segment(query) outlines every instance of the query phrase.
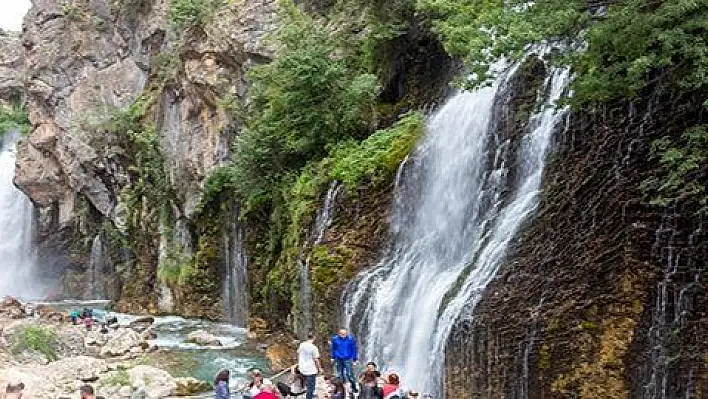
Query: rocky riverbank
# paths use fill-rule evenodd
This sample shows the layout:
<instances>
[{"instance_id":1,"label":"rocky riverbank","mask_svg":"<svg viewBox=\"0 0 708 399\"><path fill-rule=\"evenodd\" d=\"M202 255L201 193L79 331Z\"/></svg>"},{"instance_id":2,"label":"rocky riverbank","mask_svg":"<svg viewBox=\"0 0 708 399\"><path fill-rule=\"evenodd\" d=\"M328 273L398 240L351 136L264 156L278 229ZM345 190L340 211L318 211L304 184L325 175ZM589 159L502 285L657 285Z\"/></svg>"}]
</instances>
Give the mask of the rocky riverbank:
<instances>
[{"instance_id":1,"label":"rocky riverbank","mask_svg":"<svg viewBox=\"0 0 708 399\"><path fill-rule=\"evenodd\" d=\"M78 398L78 387L84 384L92 384L99 395L109 398L129 398L133 397L154 398L181 397L199 394L211 390L208 382L191 377L173 375L167 370L155 366L170 365L171 350L157 346L159 324L151 317L139 317L127 322L116 323L108 327L97 326L90 331L81 325L73 325L67 313L42 305L24 304L8 296L0 302L0 387L24 383L24 396L38 399L47 398ZM206 345L225 340L202 330L197 334L202 340L198 345ZM184 359L177 359L175 363L185 363Z\"/></svg>"}]
</instances>

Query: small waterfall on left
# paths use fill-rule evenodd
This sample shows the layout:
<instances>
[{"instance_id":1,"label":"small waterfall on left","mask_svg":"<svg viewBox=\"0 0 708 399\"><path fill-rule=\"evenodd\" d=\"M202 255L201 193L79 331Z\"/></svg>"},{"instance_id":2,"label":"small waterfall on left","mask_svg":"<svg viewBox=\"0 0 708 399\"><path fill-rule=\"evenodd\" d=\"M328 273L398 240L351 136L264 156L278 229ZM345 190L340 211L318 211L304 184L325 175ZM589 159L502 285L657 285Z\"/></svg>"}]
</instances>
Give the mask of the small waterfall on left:
<instances>
[{"instance_id":1,"label":"small waterfall on left","mask_svg":"<svg viewBox=\"0 0 708 399\"><path fill-rule=\"evenodd\" d=\"M22 298L36 298L42 295L44 286L38 278L37 267L37 252L34 242L34 209L30 200L14 185L13 180L15 172L16 150L19 133L15 132L6 132L1 140L0 153L0 296L10 295Z\"/></svg>"}]
</instances>

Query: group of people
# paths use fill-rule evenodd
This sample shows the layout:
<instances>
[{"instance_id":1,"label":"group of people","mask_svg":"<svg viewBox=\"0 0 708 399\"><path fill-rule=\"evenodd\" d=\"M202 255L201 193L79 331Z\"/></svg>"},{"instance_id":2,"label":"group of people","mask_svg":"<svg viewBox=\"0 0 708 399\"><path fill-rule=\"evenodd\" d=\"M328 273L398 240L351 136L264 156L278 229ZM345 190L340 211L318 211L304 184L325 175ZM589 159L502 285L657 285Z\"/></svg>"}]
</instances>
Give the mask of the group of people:
<instances>
[{"instance_id":1,"label":"group of people","mask_svg":"<svg viewBox=\"0 0 708 399\"><path fill-rule=\"evenodd\" d=\"M358 364L358 351L356 339L343 327L332 338L330 343L331 360L336 376L325 375L326 388L323 399L348 399L356 396L360 399L419 399L420 394L414 390L404 390L401 384L399 374L392 372L383 374L378 371L376 363L368 362L364 370L355 379L353 368ZM278 393L284 398L296 398L304 395L306 399L315 399L317 375L324 374L319 349L315 343L317 335L310 333L305 341L301 342L298 348L298 363L290 369L287 378L274 384L272 380L264 378L260 370L252 369L248 371L249 383L242 390L245 399L279 399ZM223 399L230 398L229 385L229 370L221 370L214 381L215 399Z\"/></svg>"}]
</instances>

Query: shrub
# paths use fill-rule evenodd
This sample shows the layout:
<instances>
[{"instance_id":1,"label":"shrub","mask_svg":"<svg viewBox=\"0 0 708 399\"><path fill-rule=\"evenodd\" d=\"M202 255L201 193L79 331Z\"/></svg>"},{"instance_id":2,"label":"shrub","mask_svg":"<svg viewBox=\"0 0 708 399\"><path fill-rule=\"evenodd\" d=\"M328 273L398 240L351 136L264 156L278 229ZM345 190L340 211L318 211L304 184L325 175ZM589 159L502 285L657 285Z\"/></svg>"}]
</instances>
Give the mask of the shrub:
<instances>
[{"instance_id":1,"label":"shrub","mask_svg":"<svg viewBox=\"0 0 708 399\"><path fill-rule=\"evenodd\" d=\"M677 139L666 137L653 141L649 158L659 162L659 170L657 174L643 181L641 187L644 192L651 197L651 204L666 206L674 199L692 197L696 199L701 207L700 211L708 210L708 197L706 197L705 176L708 171L708 132L706 126L699 126L688 130Z\"/></svg>"},{"instance_id":2,"label":"shrub","mask_svg":"<svg viewBox=\"0 0 708 399\"><path fill-rule=\"evenodd\" d=\"M223 4L223 0L171 0L168 15L168 20L170 24L175 30L180 31L194 27L201 27L208 22L215 11L219 6Z\"/></svg>"},{"instance_id":3,"label":"shrub","mask_svg":"<svg viewBox=\"0 0 708 399\"><path fill-rule=\"evenodd\" d=\"M6 133L15 130L19 130L21 134L25 135L29 132L30 124L26 107L21 105L14 105L10 107L6 107L0 106L0 137Z\"/></svg>"},{"instance_id":4,"label":"shrub","mask_svg":"<svg viewBox=\"0 0 708 399\"><path fill-rule=\"evenodd\" d=\"M55 332L45 327L39 326L24 326L12 336L11 347L12 352L17 354L27 350L31 350L36 351L44 355L48 360L53 361L58 359L55 348L57 344L57 337Z\"/></svg>"}]
</instances>

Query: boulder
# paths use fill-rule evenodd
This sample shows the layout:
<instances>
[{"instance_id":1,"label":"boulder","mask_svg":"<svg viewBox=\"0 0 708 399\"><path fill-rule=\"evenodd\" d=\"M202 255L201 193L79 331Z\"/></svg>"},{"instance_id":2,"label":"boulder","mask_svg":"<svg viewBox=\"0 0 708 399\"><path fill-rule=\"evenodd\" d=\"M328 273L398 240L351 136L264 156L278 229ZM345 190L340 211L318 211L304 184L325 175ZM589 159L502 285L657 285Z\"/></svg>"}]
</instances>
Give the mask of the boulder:
<instances>
[{"instance_id":1,"label":"boulder","mask_svg":"<svg viewBox=\"0 0 708 399\"><path fill-rule=\"evenodd\" d=\"M84 346L88 347L103 346L108 342L108 338L107 334L104 334L99 331L89 331L84 338Z\"/></svg>"},{"instance_id":2,"label":"boulder","mask_svg":"<svg viewBox=\"0 0 708 399\"><path fill-rule=\"evenodd\" d=\"M24 318L26 314L25 310L21 303L15 298L10 296L6 296L0 303L0 315L5 315L13 319L17 319Z\"/></svg>"},{"instance_id":3,"label":"boulder","mask_svg":"<svg viewBox=\"0 0 708 399\"><path fill-rule=\"evenodd\" d=\"M176 383L172 376L166 371L153 367L144 365L140 365L133 368L128 371L132 388L139 390L143 390L148 399L164 398L170 396L176 388Z\"/></svg>"},{"instance_id":4,"label":"boulder","mask_svg":"<svg viewBox=\"0 0 708 399\"><path fill-rule=\"evenodd\" d=\"M148 340L153 340L157 338L157 333L153 330L155 329L151 327L141 333L142 338L147 341Z\"/></svg>"},{"instance_id":5,"label":"boulder","mask_svg":"<svg viewBox=\"0 0 708 399\"><path fill-rule=\"evenodd\" d=\"M128 324L128 327L136 331L141 333L145 331L151 327L154 322L154 318L149 316L143 316L139 317Z\"/></svg>"},{"instance_id":6,"label":"boulder","mask_svg":"<svg viewBox=\"0 0 708 399\"><path fill-rule=\"evenodd\" d=\"M138 333L131 329L122 328L117 330L108 340L101 350L99 355L103 357L120 356L129 352L130 352L131 348L144 345L145 343Z\"/></svg>"},{"instance_id":7,"label":"boulder","mask_svg":"<svg viewBox=\"0 0 708 399\"><path fill-rule=\"evenodd\" d=\"M221 346L222 344L218 338L212 334L206 331L202 330L197 330L188 334L186 341L192 343L204 346Z\"/></svg>"},{"instance_id":8,"label":"boulder","mask_svg":"<svg viewBox=\"0 0 708 399\"><path fill-rule=\"evenodd\" d=\"M64 313L53 308L49 306L40 304L36 306L35 311L39 316L40 318L52 321L59 322L63 322L69 320L68 316Z\"/></svg>"},{"instance_id":9,"label":"boulder","mask_svg":"<svg viewBox=\"0 0 708 399\"><path fill-rule=\"evenodd\" d=\"M211 386L209 383L190 377L185 378L175 378L176 387L173 393L174 396L194 396L197 394L207 392L211 390Z\"/></svg>"}]
</instances>

